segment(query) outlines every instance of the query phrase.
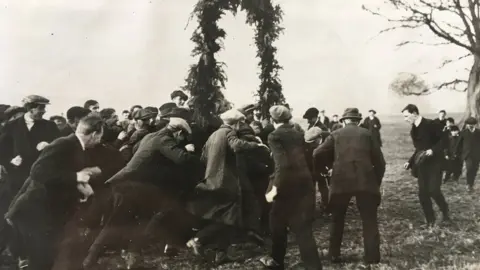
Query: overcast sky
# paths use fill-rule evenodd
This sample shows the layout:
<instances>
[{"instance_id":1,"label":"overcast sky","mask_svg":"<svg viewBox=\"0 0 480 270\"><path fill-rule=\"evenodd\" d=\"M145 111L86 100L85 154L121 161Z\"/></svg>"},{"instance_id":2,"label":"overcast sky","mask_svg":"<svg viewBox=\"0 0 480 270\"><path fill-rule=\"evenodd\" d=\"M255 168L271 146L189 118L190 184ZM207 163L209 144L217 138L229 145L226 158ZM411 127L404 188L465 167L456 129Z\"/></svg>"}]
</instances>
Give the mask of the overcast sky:
<instances>
[{"instance_id":1,"label":"overcast sky","mask_svg":"<svg viewBox=\"0 0 480 270\"><path fill-rule=\"evenodd\" d=\"M17 104L26 94L41 94L51 99L50 113L59 113L90 98L99 100L102 107L126 108L134 104L158 106L169 100L169 94L183 84L189 65L196 61L190 55L193 44L189 39L196 24L195 19L185 28L191 11L196 0L87 0L76 1L56 0L0 0L0 103ZM279 49L278 58L284 69L281 73L285 96L294 109L297 116L310 106L326 109L329 114L340 113L347 107L358 107L362 110L374 108L381 114L397 113L407 102L417 103L422 111L436 111L442 107L450 111L462 111L464 104L464 93L444 92L424 98L400 98L389 92L388 85L398 72L433 72L425 77L430 82L440 81L455 74L452 70L437 71L436 67L446 58L462 54L461 50L454 47L435 48L416 46L396 49L395 44L406 39L421 38L428 41L436 42L430 35L403 31L372 38L388 24L380 18L372 16L361 9L362 4L375 5L376 0L277 0L285 12L283 25L287 30L277 43ZM238 106L249 102L259 83L252 29L245 24L245 14L239 13L236 18L228 14L221 22L227 33L226 50L218 55L218 59L227 63L228 84L224 94ZM463 70L458 76L467 77Z\"/></svg>"}]
</instances>

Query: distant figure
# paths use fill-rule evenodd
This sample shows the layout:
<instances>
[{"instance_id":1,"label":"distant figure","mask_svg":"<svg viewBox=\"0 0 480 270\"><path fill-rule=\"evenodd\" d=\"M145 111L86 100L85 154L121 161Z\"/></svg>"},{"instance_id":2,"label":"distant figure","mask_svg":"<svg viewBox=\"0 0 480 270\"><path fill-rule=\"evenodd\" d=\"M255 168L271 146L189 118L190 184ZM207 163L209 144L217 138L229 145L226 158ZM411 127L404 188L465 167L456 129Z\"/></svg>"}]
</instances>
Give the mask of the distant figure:
<instances>
[{"instance_id":1,"label":"distant figure","mask_svg":"<svg viewBox=\"0 0 480 270\"><path fill-rule=\"evenodd\" d=\"M435 119L434 121L435 121L443 128L445 127L447 122L447 117L446 119L447 114L445 110L440 110L438 114L438 118Z\"/></svg>"},{"instance_id":2,"label":"distant figure","mask_svg":"<svg viewBox=\"0 0 480 270\"><path fill-rule=\"evenodd\" d=\"M372 109L370 110L369 111L369 116L364 119L362 126L367 129L371 132L373 137L377 142L380 147L382 147L382 142L380 130L382 126L381 125L380 121L376 115L376 111Z\"/></svg>"},{"instance_id":3,"label":"distant figure","mask_svg":"<svg viewBox=\"0 0 480 270\"><path fill-rule=\"evenodd\" d=\"M461 158L461 149L459 146L461 139L459 135L459 130L458 126L454 126L450 126L449 131L448 138L449 136L448 142L448 146L445 150L445 154L446 166L445 174L444 183L448 182L452 177L455 182L458 182L460 175L461 177L463 161Z\"/></svg>"},{"instance_id":4,"label":"distant figure","mask_svg":"<svg viewBox=\"0 0 480 270\"><path fill-rule=\"evenodd\" d=\"M173 103L174 103L178 106L176 107L183 107L188 99L188 97L184 92L180 90L175 90L177 91L173 91L170 96Z\"/></svg>"},{"instance_id":5,"label":"distant figure","mask_svg":"<svg viewBox=\"0 0 480 270\"><path fill-rule=\"evenodd\" d=\"M448 205L441 190L442 178L442 166L444 163L444 150L446 146L445 138L442 129L438 122L420 116L417 105L409 104L402 111L405 120L412 125L410 134L415 148L415 152L404 166L405 169L411 169L414 177L418 178L419 188L419 199L425 215L428 228L433 226L435 222L435 212L434 212L431 199L435 201L442 213L444 221L450 221Z\"/></svg>"},{"instance_id":6,"label":"distant figure","mask_svg":"<svg viewBox=\"0 0 480 270\"><path fill-rule=\"evenodd\" d=\"M336 124L340 124L338 117L337 113L336 115L335 113L332 117L332 121L331 119L329 128L332 132L333 131L332 129Z\"/></svg>"},{"instance_id":7,"label":"distant figure","mask_svg":"<svg viewBox=\"0 0 480 270\"><path fill-rule=\"evenodd\" d=\"M480 158L480 131L476 127L477 123L477 119L473 117L470 117L465 121L466 127L460 134L459 151L461 151L461 155L462 159L465 164L467 172L466 171L467 188L469 191L473 191L474 182L479 168Z\"/></svg>"},{"instance_id":8,"label":"distant figure","mask_svg":"<svg viewBox=\"0 0 480 270\"><path fill-rule=\"evenodd\" d=\"M314 150L313 156L316 164L321 163L331 168L333 163L330 191L329 207L332 213L332 224L330 234L330 244L329 251L330 259L335 263L341 262L340 257L341 245L344 229L345 217L349 203L352 197L356 197L356 203L359 210L363 226L364 245L365 253L364 259L366 264L376 264L380 262L380 235L378 227L378 221L377 210L381 200L380 186L385 172L385 161L378 142L371 133L363 128L359 127L359 123L362 118L357 108L347 108L341 120L345 127L332 133L323 144Z\"/></svg>"},{"instance_id":9,"label":"distant figure","mask_svg":"<svg viewBox=\"0 0 480 270\"><path fill-rule=\"evenodd\" d=\"M50 121L52 121L56 124L58 129L59 129L61 138L62 137L65 137L69 135L74 133L74 132L67 123L67 121L63 116L59 116L58 115L50 117Z\"/></svg>"},{"instance_id":10,"label":"distant figure","mask_svg":"<svg viewBox=\"0 0 480 270\"><path fill-rule=\"evenodd\" d=\"M451 127L454 126L455 126L455 122L454 118L450 117L449 117L447 118L446 119L446 124L443 130L449 135Z\"/></svg>"},{"instance_id":11,"label":"distant figure","mask_svg":"<svg viewBox=\"0 0 480 270\"><path fill-rule=\"evenodd\" d=\"M313 107L307 110L303 116L304 117L302 118L307 120L309 125L307 129L309 129L315 126L319 127L321 129L324 131L328 131L328 126L324 125L320 120L319 115L319 110Z\"/></svg>"},{"instance_id":12,"label":"distant figure","mask_svg":"<svg viewBox=\"0 0 480 270\"><path fill-rule=\"evenodd\" d=\"M84 105L85 110L86 109L88 109L92 112L99 113L100 109L100 106L98 101L94 100L87 100Z\"/></svg>"},{"instance_id":13,"label":"distant figure","mask_svg":"<svg viewBox=\"0 0 480 270\"><path fill-rule=\"evenodd\" d=\"M319 116L319 120L322 124L328 128L329 126L330 128L330 120L325 114L325 110L321 110Z\"/></svg>"}]
</instances>

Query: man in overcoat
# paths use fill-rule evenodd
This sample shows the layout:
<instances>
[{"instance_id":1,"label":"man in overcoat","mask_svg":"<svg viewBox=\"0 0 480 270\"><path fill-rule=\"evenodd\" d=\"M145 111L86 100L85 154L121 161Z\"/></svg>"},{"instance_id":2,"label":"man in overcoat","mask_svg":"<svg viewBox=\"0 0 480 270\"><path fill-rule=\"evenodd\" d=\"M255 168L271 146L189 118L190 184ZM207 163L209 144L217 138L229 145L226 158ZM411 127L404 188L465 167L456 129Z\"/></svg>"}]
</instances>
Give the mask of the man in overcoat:
<instances>
[{"instance_id":1,"label":"man in overcoat","mask_svg":"<svg viewBox=\"0 0 480 270\"><path fill-rule=\"evenodd\" d=\"M85 150L99 144L102 136L103 124L99 117L92 116L81 120L75 134L55 140L52 144L45 147L38 159L33 165L27 181L28 185L16 198L5 217L13 229L15 236L15 241L11 243L13 248L18 250L19 255L28 260L28 269L41 270L50 270L52 266L56 252L55 245L64 225L71 216L80 199L92 195L88 182L94 177L101 173L99 167L87 168Z\"/></svg>"},{"instance_id":2,"label":"man in overcoat","mask_svg":"<svg viewBox=\"0 0 480 270\"><path fill-rule=\"evenodd\" d=\"M443 221L450 221L448 205L441 190L442 178L442 167L444 164L444 151L448 144L447 138L444 134L442 126L434 121L420 116L418 106L409 103L402 111L405 120L412 125L410 134L415 148L414 152L408 161L404 165L404 169L411 169L413 177L418 178L419 190L419 199L425 215L427 224L427 228L433 226L435 222L435 213L432 204L432 199L435 201L443 215Z\"/></svg>"},{"instance_id":3,"label":"man in overcoat","mask_svg":"<svg viewBox=\"0 0 480 270\"><path fill-rule=\"evenodd\" d=\"M460 140L458 144L458 148L456 152L461 154L461 159L465 164L466 168L467 188L469 191L473 191L474 183L478 171L480 160L480 130L476 128L477 123L477 119L473 117L470 117L465 121L466 127L460 134Z\"/></svg>"},{"instance_id":4,"label":"man in overcoat","mask_svg":"<svg viewBox=\"0 0 480 270\"><path fill-rule=\"evenodd\" d=\"M249 223L259 220L248 217L249 211L245 211L243 203L242 188L249 181L245 171L240 169L238 165L237 154L243 151L252 150L262 146L259 142L249 142L238 138L237 131L243 124L245 116L236 109L232 109L220 115L224 124L210 136L205 145L202 158L206 164L205 181L197 185L191 205L191 210L193 214L203 218L208 223L186 244L198 255L202 255L202 246L216 244L217 253L215 263L220 264L228 261L227 251L233 232L237 229L247 230L258 225Z\"/></svg>"},{"instance_id":5,"label":"man in overcoat","mask_svg":"<svg viewBox=\"0 0 480 270\"><path fill-rule=\"evenodd\" d=\"M380 240L377 217L377 210L380 203L380 187L385 171L385 161L377 140L372 136L371 132L358 126L362 117L357 108L347 108L341 118L344 128L335 131L313 153L314 159L320 163L333 163L330 190L330 198L329 207L332 213L332 221L330 233L330 241L329 254L333 262L340 262L340 250L343 234L345 217L349 203L352 197L356 197L356 203L359 210L363 225L363 231L365 254L365 263L374 264L380 262Z\"/></svg>"},{"instance_id":6,"label":"man in overcoat","mask_svg":"<svg viewBox=\"0 0 480 270\"><path fill-rule=\"evenodd\" d=\"M376 115L376 111L372 109L370 110L369 111L369 116L365 118L361 126L371 131L373 137L377 142L377 143L381 148L382 144L381 133L380 134L381 127L382 127L379 119Z\"/></svg>"},{"instance_id":7,"label":"man in overcoat","mask_svg":"<svg viewBox=\"0 0 480 270\"><path fill-rule=\"evenodd\" d=\"M315 190L311 174L304 154L304 138L302 133L296 130L290 121L292 117L289 109L284 106L272 106L269 111L276 129L268 137L269 144L273 157L275 166L271 190L266 196L267 202L273 202L270 214L270 224L272 240L271 257L262 258L261 262L269 269L285 269L284 261L286 252L288 227L296 235L296 239L299 246L301 258L307 270L318 270L323 268L320 260L312 230L315 204Z\"/></svg>"}]
</instances>

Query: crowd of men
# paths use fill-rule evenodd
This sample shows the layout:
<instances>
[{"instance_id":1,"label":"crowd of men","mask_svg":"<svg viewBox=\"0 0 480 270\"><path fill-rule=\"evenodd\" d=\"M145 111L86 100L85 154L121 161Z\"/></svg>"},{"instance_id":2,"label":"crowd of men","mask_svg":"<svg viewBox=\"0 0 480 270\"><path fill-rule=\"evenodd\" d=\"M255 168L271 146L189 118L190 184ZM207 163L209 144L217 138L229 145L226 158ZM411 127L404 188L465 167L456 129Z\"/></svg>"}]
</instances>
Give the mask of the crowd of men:
<instances>
[{"instance_id":1,"label":"crowd of men","mask_svg":"<svg viewBox=\"0 0 480 270\"><path fill-rule=\"evenodd\" d=\"M216 114L205 124L195 119L188 96L181 91L174 91L170 96L172 101L157 108L137 106L123 112L120 120L114 108L102 108L96 100L87 100L84 105L70 108L64 117L54 116L49 120L42 119L50 100L34 94L25 98L22 107L4 106L0 134L0 153L1 177L0 214L5 217L0 224L0 249L7 249L20 268L37 270L94 269L100 256L109 248L141 249L150 243L164 243L166 255L175 256L183 244L196 255L217 265L234 260L227 251L234 241L249 241L259 245L265 245L265 238L271 238L270 254L260 260L267 269L284 269L288 231L295 233L304 269L323 269L312 232L317 187L321 197L320 211L331 218L329 258L335 263L342 262L340 250L347 208L353 196L362 218L366 265L380 262L380 238L376 213L381 199L380 187L385 171L385 161L382 153L381 124L373 109L364 120L357 108L347 108L341 117L334 115L330 121L323 110L309 108L302 117L309 122L306 132L294 121L288 104L270 107L268 119L263 119L256 105L250 104L235 109L218 104ZM406 120L412 123L412 137L416 151L406 165L419 180L419 196L429 227L435 222L431 198L439 205L445 219L449 219L447 203L441 192L442 175L445 170L445 180L458 180L464 160L467 167L467 182L471 190L479 164L480 155L474 146L480 138L474 119L468 119L466 129L459 134L459 129L442 112L440 119L430 120L421 117L416 105L408 105L403 111ZM127 244L118 245L117 240L128 237Z\"/></svg>"}]
</instances>

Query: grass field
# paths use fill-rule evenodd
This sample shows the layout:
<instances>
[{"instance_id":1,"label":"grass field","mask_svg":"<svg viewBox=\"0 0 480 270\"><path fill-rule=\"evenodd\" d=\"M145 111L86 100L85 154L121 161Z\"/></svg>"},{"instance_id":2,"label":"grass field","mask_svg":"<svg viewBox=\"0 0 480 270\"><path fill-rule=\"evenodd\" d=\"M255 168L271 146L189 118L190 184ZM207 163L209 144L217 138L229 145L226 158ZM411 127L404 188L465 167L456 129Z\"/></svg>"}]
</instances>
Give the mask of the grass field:
<instances>
[{"instance_id":1,"label":"grass field","mask_svg":"<svg viewBox=\"0 0 480 270\"><path fill-rule=\"evenodd\" d=\"M443 186L444 193L450 206L453 224L446 226L441 225L431 230L426 230L419 227L424 224L424 218L417 197L417 184L408 171L403 170L402 166L411 154L413 150L409 135L409 126L402 121L401 117L394 117L383 120L382 134L384 141L384 154L388 165L382 188L383 198L379 211L382 263L371 269L480 269L480 215L476 215L480 205L479 195L480 191L476 190L472 193L467 193L464 176L460 179L460 183L448 183ZM351 263L340 265L333 265L324 259L325 269L360 269L361 259L363 255L363 244L361 224L357 209L353 207L348 212L342 251L344 256L350 259ZM142 267L131 269L210 269L194 262L189 254L184 252L176 259L167 259L151 254L145 254ZM257 249L250 250L247 246L240 246L233 249L235 253L250 258L243 262L224 265L217 269L262 269L257 259L266 251ZM315 235L319 250L325 255L328 247L328 220L321 218L315 222ZM112 255L102 259L102 269L124 269L125 261L117 255ZM290 269L295 269L294 265L299 262L299 252L294 244L289 249L287 260Z\"/></svg>"}]
</instances>

